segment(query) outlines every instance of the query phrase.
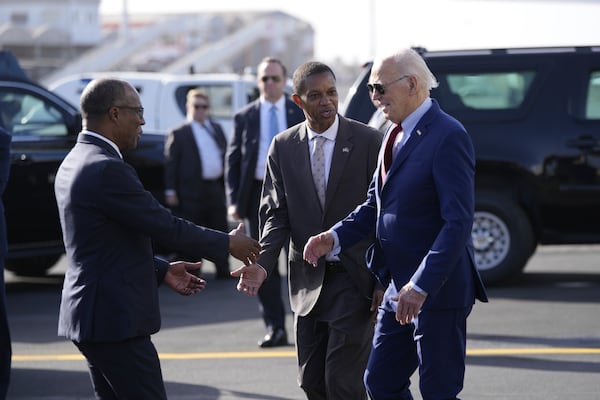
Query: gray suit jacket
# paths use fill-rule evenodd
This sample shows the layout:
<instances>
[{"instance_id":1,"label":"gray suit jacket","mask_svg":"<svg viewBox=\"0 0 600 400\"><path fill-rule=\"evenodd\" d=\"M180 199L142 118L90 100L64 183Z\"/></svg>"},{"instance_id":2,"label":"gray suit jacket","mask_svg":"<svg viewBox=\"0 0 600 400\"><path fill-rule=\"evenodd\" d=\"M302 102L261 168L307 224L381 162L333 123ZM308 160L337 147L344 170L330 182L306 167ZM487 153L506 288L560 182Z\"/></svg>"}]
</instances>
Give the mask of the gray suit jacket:
<instances>
[{"instance_id":1,"label":"gray suit jacket","mask_svg":"<svg viewBox=\"0 0 600 400\"><path fill-rule=\"evenodd\" d=\"M289 235L290 239L289 264L289 275L290 297L292 310L300 316L305 316L310 312L319 298L325 271L324 258L320 259L316 269L303 260L303 248L309 237L330 228L334 223L348 215L358 205L364 202L377 162L382 136L380 132L363 124L340 116L339 128L335 144L326 194L326 203L323 212L312 179L306 123L299 124L277 135L271 145L267 162L267 169L260 210L260 220L262 233L260 242L262 247L259 263L270 272L276 267L280 250ZM365 251L370 240L366 240L345 251L339 256L362 296L371 297L375 282L374 275L366 268Z\"/></svg>"},{"instance_id":2,"label":"gray suit jacket","mask_svg":"<svg viewBox=\"0 0 600 400\"><path fill-rule=\"evenodd\" d=\"M77 143L59 167L55 182L55 191L68 264L63 286L59 317L58 334L79 342L112 342L156 333L160 326L160 317L157 286L164 278L168 264L153 257L152 240L174 249L216 262L228 258L229 238L227 234L201 227L175 217L144 189L133 167L124 162L107 142L90 135L80 133Z\"/></svg>"}]
</instances>

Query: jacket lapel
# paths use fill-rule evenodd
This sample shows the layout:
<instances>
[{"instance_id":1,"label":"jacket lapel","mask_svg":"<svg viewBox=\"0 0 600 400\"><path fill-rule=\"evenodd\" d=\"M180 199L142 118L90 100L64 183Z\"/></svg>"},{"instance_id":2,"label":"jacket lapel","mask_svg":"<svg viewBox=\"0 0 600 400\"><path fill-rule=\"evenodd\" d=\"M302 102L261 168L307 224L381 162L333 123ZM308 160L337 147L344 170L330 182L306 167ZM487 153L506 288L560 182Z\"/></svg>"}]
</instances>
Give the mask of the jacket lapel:
<instances>
[{"instance_id":1,"label":"jacket lapel","mask_svg":"<svg viewBox=\"0 0 600 400\"><path fill-rule=\"evenodd\" d=\"M331 199L337 188L342 177L354 145L352 141L352 134L347 128L346 121L340 117L339 120L339 126L332 156L331 166L326 190L324 215L331 205Z\"/></svg>"}]
</instances>

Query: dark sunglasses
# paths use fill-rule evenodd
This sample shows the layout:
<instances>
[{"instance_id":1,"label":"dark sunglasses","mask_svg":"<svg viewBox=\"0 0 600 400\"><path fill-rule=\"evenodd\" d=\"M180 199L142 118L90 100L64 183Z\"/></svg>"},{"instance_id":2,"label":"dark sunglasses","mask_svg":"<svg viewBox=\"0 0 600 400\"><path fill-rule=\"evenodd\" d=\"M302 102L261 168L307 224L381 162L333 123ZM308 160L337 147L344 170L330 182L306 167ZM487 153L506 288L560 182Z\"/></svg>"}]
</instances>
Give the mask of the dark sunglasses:
<instances>
[{"instance_id":1,"label":"dark sunglasses","mask_svg":"<svg viewBox=\"0 0 600 400\"><path fill-rule=\"evenodd\" d=\"M209 109L209 105L204 105L205 104L201 105L194 105L194 109L205 109L203 110Z\"/></svg>"},{"instance_id":2,"label":"dark sunglasses","mask_svg":"<svg viewBox=\"0 0 600 400\"><path fill-rule=\"evenodd\" d=\"M385 84L377 83L372 83L374 84L369 83L368 82L367 87L369 94L372 94L374 90L378 92L378 94L383 95L384 95L386 90L386 86L388 86L392 84L402 80L409 77L409 75L404 75L399 78L393 81L389 82Z\"/></svg>"},{"instance_id":3,"label":"dark sunglasses","mask_svg":"<svg viewBox=\"0 0 600 400\"><path fill-rule=\"evenodd\" d=\"M281 81L281 77L277 76L263 76L261 79L261 81L266 83L269 79L276 83Z\"/></svg>"}]
</instances>

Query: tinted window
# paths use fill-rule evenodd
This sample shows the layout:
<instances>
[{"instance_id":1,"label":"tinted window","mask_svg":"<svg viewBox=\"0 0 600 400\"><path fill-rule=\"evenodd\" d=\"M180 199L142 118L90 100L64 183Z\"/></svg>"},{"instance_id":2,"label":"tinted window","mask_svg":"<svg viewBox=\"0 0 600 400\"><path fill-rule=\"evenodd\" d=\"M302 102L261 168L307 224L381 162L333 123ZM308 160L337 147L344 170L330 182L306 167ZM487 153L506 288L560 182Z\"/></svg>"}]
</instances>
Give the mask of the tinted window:
<instances>
[{"instance_id":1,"label":"tinted window","mask_svg":"<svg viewBox=\"0 0 600 400\"><path fill-rule=\"evenodd\" d=\"M443 84L440 82L440 96L445 99L440 101L444 103L451 102L456 109L462 106L474 109L484 110L515 109L520 107L526 96L535 75L534 71L509 71L505 72L483 73L470 73L450 74L439 77L440 81L446 79L448 93L444 94Z\"/></svg>"},{"instance_id":2,"label":"tinted window","mask_svg":"<svg viewBox=\"0 0 600 400\"><path fill-rule=\"evenodd\" d=\"M65 125L63 116L59 110L53 105L49 103L44 99L25 92L16 91L6 88L0 90L0 108L2 111L2 118L4 123L13 135L54 136L66 136L68 132L67 126Z\"/></svg>"},{"instance_id":3,"label":"tinted window","mask_svg":"<svg viewBox=\"0 0 600 400\"><path fill-rule=\"evenodd\" d=\"M233 86L228 84L221 84L219 85L211 85L187 86L178 88L175 93L177 103L184 116L186 113L185 106L186 96L188 91L194 88L200 89L208 95L210 103L210 113L211 117L228 119L233 117Z\"/></svg>"},{"instance_id":4,"label":"tinted window","mask_svg":"<svg viewBox=\"0 0 600 400\"><path fill-rule=\"evenodd\" d=\"M585 117L587 119L600 119L600 71L594 71L590 76L587 93L586 105L585 110L586 110Z\"/></svg>"}]
</instances>

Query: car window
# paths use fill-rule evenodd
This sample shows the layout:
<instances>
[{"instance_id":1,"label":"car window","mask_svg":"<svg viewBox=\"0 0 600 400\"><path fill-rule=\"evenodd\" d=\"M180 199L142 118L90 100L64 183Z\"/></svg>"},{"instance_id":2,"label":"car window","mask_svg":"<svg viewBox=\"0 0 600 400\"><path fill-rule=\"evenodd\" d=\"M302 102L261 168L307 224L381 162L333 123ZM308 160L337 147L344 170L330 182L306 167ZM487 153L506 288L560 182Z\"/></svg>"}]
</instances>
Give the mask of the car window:
<instances>
[{"instance_id":1,"label":"car window","mask_svg":"<svg viewBox=\"0 0 600 400\"><path fill-rule=\"evenodd\" d=\"M481 73L457 73L438 76L440 80L440 102L444 104L450 104L450 108L454 109L464 107L481 110L517 109L521 106L527 94L535 75L534 71L507 71L505 72ZM447 85L447 92L444 93L443 79Z\"/></svg>"},{"instance_id":2,"label":"car window","mask_svg":"<svg viewBox=\"0 0 600 400\"><path fill-rule=\"evenodd\" d=\"M186 113L185 105L187 92L192 89L195 88L202 90L207 94L210 100L210 116L216 118L224 118L226 119L233 118L233 86L228 84L217 84L213 85L200 85L180 86L175 92L176 102L184 116Z\"/></svg>"},{"instance_id":3,"label":"car window","mask_svg":"<svg viewBox=\"0 0 600 400\"><path fill-rule=\"evenodd\" d=\"M2 109L2 118L5 125L13 135L50 136L65 136L69 133L62 114L54 105L49 103L44 99L27 92L15 91L9 88L0 89L0 109Z\"/></svg>"},{"instance_id":4,"label":"car window","mask_svg":"<svg viewBox=\"0 0 600 400\"><path fill-rule=\"evenodd\" d=\"M586 104L586 108L585 119L600 119L600 71L595 71L591 73L588 85Z\"/></svg>"}]
</instances>

